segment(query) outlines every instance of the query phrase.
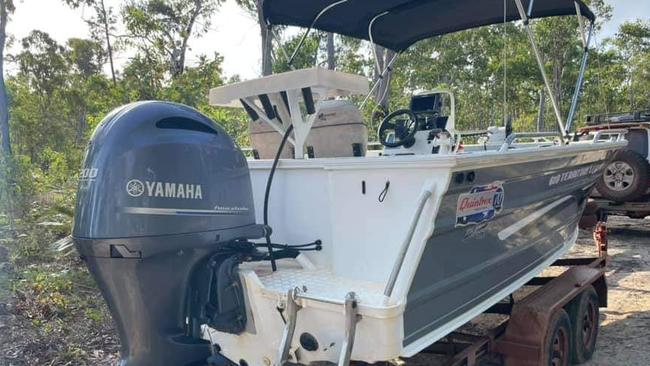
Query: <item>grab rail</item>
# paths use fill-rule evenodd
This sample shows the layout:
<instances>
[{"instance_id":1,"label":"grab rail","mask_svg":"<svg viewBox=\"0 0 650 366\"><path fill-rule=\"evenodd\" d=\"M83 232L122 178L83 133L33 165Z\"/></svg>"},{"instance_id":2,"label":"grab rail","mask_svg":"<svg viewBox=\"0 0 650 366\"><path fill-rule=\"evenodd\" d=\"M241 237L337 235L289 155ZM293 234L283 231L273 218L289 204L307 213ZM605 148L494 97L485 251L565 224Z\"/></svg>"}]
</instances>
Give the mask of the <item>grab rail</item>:
<instances>
[{"instance_id":1,"label":"grab rail","mask_svg":"<svg viewBox=\"0 0 650 366\"><path fill-rule=\"evenodd\" d=\"M601 140L600 139L602 135L616 135L616 139L614 141L618 142L624 140L625 135L629 132L625 129L613 129L611 130L600 130L595 132L592 141L592 143L596 143ZM612 137L610 136L609 140L611 141Z\"/></svg>"},{"instance_id":2,"label":"grab rail","mask_svg":"<svg viewBox=\"0 0 650 366\"><path fill-rule=\"evenodd\" d=\"M503 152L508 150L511 145L519 138L530 138L553 137L559 137L560 135L556 132L525 132L521 133L513 133L508 136L503 143L498 152Z\"/></svg>"},{"instance_id":3,"label":"grab rail","mask_svg":"<svg viewBox=\"0 0 650 366\"><path fill-rule=\"evenodd\" d=\"M421 214L427 201L433 196L433 191L428 189L422 192L418 200L418 206L412 218L407 235L401 247L396 261L392 270L384 291L384 295L387 297L391 296L398 276L400 272L411 242Z\"/></svg>"}]
</instances>

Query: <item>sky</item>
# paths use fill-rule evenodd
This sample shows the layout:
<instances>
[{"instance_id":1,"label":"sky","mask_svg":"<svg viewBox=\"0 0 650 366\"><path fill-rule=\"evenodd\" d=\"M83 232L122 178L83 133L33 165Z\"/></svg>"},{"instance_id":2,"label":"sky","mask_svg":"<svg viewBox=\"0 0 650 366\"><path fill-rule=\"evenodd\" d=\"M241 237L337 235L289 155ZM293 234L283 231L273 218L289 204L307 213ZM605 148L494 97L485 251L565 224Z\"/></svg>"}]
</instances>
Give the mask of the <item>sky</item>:
<instances>
[{"instance_id":1,"label":"sky","mask_svg":"<svg viewBox=\"0 0 650 366\"><path fill-rule=\"evenodd\" d=\"M213 18L212 25L208 33L201 37L190 42L191 48L188 55L189 66L202 54L210 55L218 51L224 58L223 69L225 76L239 75L243 79L259 77L261 56L259 30L254 18L235 4L233 0L227 0ZM71 9L65 5L62 0L15 0L17 10L6 30L18 40L28 35L31 30L38 29L47 32L60 43L65 43L67 39L74 37L88 37L88 29L82 18L91 16L90 9ZM650 19L650 0L606 0L614 9L612 20L606 24L598 38L600 40L615 34L620 24L626 21L632 21L639 18ZM132 56L127 51L115 55L118 69ZM123 0L105 0L107 5L113 7L118 11ZM17 51L17 41L8 53ZM8 64L7 70L12 73L12 66Z\"/></svg>"}]
</instances>

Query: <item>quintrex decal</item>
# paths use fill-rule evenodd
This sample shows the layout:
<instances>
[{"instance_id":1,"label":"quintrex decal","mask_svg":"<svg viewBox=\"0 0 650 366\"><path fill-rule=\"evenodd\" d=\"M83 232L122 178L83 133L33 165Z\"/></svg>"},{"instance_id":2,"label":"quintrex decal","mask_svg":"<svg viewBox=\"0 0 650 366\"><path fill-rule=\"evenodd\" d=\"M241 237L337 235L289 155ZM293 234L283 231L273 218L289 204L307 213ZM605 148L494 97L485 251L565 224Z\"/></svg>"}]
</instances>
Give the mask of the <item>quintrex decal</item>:
<instances>
[{"instance_id":1,"label":"quintrex decal","mask_svg":"<svg viewBox=\"0 0 650 366\"><path fill-rule=\"evenodd\" d=\"M505 194L503 186L503 182L497 181L487 185L477 186L473 187L468 193L464 193L460 195L457 202L456 219L455 227L462 226L480 224L493 219L502 209Z\"/></svg>"},{"instance_id":2,"label":"quintrex decal","mask_svg":"<svg viewBox=\"0 0 650 366\"><path fill-rule=\"evenodd\" d=\"M164 182L148 181L143 182L137 179L132 179L126 183L126 192L133 197L139 197L143 195L150 197L172 198L183 199L193 199L198 200L203 199L202 194L202 189L201 185Z\"/></svg>"}]
</instances>

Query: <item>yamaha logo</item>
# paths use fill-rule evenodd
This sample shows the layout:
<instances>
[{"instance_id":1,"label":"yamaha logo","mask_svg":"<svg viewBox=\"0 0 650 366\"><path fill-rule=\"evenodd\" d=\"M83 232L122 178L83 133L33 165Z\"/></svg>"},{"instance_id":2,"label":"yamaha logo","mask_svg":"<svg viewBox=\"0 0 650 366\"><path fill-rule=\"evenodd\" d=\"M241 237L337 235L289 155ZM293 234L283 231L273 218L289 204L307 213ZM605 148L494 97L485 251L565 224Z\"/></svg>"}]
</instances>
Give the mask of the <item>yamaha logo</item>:
<instances>
[{"instance_id":1,"label":"yamaha logo","mask_svg":"<svg viewBox=\"0 0 650 366\"><path fill-rule=\"evenodd\" d=\"M126 190L129 195L133 197L137 197L141 196L144 192L145 188L144 184L139 180L135 179L128 181L126 186Z\"/></svg>"},{"instance_id":2,"label":"yamaha logo","mask_svg":"<svg viewBox=\"0 0 650 366\"><path fill-rule=\"evenodd\" d=\"M203 199L202 192L202 186L199 184L194 184L178 183L154 181L143 181L136 179L127 181L126 190L129 195L133 197L138 197L145 195L148 197L173 198L178 199L192 199L199 200Z\"/></svg>"}]
</instances>

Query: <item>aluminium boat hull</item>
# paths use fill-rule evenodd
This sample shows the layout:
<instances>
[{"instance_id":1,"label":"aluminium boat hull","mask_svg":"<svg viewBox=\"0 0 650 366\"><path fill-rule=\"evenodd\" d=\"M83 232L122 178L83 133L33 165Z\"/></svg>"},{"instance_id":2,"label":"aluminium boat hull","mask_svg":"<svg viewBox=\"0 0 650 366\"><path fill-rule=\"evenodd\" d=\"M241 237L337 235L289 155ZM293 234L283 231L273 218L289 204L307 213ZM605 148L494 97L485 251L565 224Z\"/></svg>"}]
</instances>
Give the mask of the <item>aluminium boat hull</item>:
<instances>
[{"instance_id":1,"label":"aluminium boat hull","mask_svg":"<svg viewBox=\"0 0 650 366\"><path fill-rule=\"evenodd\" d=\"M270 201L269 214L275 242L301 243L322 239L324 251L306 253L293 262L281 261L278 272L271 272L266 264L243 266L241 274L246 291L246 303L250 319L248 330L238 336L207 329L205 338L219 344L226 357L253 365L275 363L285 322L277 310L286 303L286 292L293 287L304 289L309 297L302 300L290 353L301 365L316 361L338 361L345 330L345 318L342 310L345 294L351 290L358 294L360 316L351 359L372 362L411 356L443 337L513 292L540 273L570 248L576 240L578 222L590 191L612 153L625 142L520 148L505 152L485 152L446 156L407 156L337 159L284 160L279 164ZM416 219L416 226L391 294L386 297L384 290L395 265L419 197L427 189L433 193ZM270 161L249 161L256 211L261 216L264 187L270 166ZM312 335L321 345L316 351L305 350L299 339L304 332ZM387 189L383 201L378 197Z\"/></svg>"},{"instance_id":2,"label":"aluminium boat hull","mask_svg":"<svg viewBox=\"0 0 650 366\"><path fill-rule=\"evenodd\" d=\"M456 172L441 202L433 234L426 244L408 294L404 319L405 337L403 342L406 355L412 355L453 330L511 292L514 284L537 274L544 263L561 255L574 243L578 223L595 179L602 173L604 154L597 152L589 152L573 156ZM482 220L463 217L461 204L468 201L468 192L476 187L499 186L501 203L498 212L488 205L483 212L489 216ZM457 178L471 173L477 178L472 182Z\"/></svg>"}]
</instances>

